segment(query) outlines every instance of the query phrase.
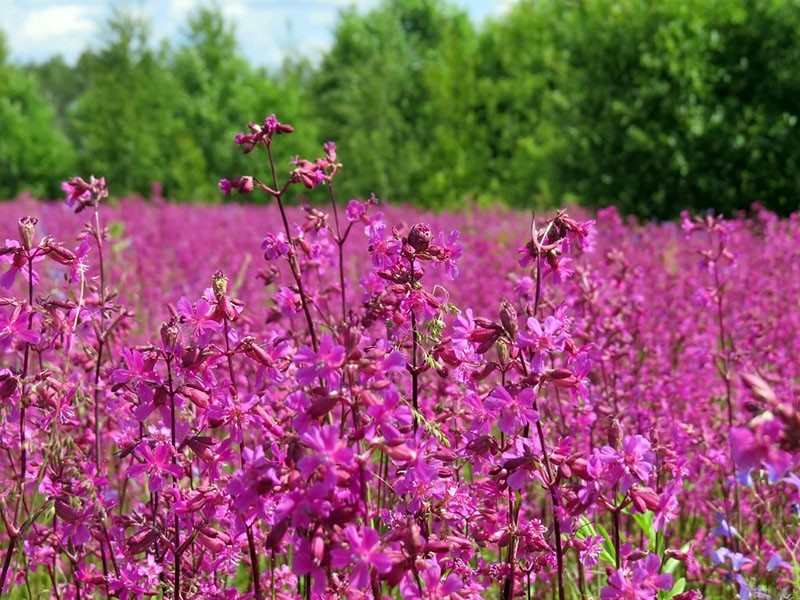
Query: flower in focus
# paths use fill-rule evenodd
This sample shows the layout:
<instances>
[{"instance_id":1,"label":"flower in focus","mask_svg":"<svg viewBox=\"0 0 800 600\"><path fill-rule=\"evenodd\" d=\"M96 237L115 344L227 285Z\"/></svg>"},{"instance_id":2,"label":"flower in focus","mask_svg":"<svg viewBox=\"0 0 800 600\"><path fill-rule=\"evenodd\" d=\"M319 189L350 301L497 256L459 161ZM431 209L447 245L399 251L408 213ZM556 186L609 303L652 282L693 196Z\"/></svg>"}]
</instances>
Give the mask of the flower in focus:
<instances>
[{"instance_id":1,"label":"flower in focus","mask_svg":"<svg viewBox=\"0 0 800 600\"><path fill-rule=\"evenodd\" d=\"M333 567L340 568L353 566L350 581L350 586L359 589L368 589L370 582L370 569L374 568L379 574L386 574L392 569L392 561L380 549L380 537L377 531L365 526L360 533L354 525L348 525L343 532L348 544L348 549L334 549L331 553Z\"/></svg>"},{"instance_id":2,"label":"flower in focus","mask_svg":"<svg viewBox=\"0 0 800 600\"><path fill-rule=\"evenodd\" d=\"M163 489L164 483L163 478L169 475L179 478L183 477L183 469L177 465L171 462L171 448L165 444L157 444L155 450L151 450L149 446L145 444L138 448L137 453L143 462L136 463L128 468L127 473L128 477L135 477L142 474L147 474L149 477L149 489L151 493L159 492Z\"/></svg>"}]
</instances>

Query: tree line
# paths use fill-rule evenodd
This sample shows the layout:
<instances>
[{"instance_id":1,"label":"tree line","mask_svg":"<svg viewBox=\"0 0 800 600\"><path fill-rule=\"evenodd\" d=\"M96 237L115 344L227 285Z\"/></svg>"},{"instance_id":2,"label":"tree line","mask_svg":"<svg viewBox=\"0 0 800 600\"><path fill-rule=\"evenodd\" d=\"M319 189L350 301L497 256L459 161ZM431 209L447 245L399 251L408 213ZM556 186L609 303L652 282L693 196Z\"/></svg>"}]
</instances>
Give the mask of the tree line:
<instances>
[{"instance_id":1,"label":"tree line","mask_svg":"<svg viewBox=\"0 0 800 600\"><path fill-rule=\"evenodd\" d=\"M377 196L437 209L472 203L540 208L576 202L589 207L616 205L624 212L647 218L669 218L684 208L732 212L756 201L784 215L797 209L800 178L800 137L798 127L800 84L800 6L796 0L526 0L477 27L463 10L442 0L385 0L367 13L350 9L340 13L332 46L316 64L304 58L288 58L280 68L269 70L248 64L237 42L234 28L215 5L200 7L188 17L182 43L154 45L148 23L118 11L106 22L101 46L84 52L73 67L57 56L38 64L14 65L0 36L0 198L10 198L26 189L43 196L57 197L61 180L75 173L104 175L116 194L149 193L152 181L162 182L166 197L189 201L212 201L219 198L214 181L251 170L231 140L250 121L272 112L298 128L281 147L286 155L318 156L324 141L333 139L345 168L336 185L342 197Z\"/></svg>"}]
</instances>

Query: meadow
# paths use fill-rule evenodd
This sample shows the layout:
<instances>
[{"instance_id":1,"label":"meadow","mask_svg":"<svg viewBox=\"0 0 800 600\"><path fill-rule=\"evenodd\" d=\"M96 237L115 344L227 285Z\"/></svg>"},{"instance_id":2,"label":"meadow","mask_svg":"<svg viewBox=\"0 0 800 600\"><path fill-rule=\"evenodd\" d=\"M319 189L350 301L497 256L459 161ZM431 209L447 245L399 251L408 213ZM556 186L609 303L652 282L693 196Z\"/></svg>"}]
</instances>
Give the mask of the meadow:
<instances>
[{"instance_id":1,"label":"meadow","mask_svg":"<svg viewBox=\"0 0 800 600\"><path fill-rule=\"evenodd\" d=\"M252 158L253 175L232 174L218 184L230 201L218 206L175 205L160 197L111 199L104 179L76 177L64 183L66 202L39 202L26 197L0 204L0 261L0 447L0 589L14 598L308 599L313 598L595 598L608 599L791 598L800 575L800 412L800 214L781 218L757 206L737 216L684 215L680 221L641 223L607 207L594 214L572 208L543 214L502 209L433 214L409 207L384 205L375 197L336 198L336 181L348 175L330 142L316 160L288 159L280 146L293 129L270 117L237 135L236 144ZM300 186L316 200L312 206L285 207L285 193ZM261 204L239 204L238 195L261 194Z\"/></svg>"}]
</instances>

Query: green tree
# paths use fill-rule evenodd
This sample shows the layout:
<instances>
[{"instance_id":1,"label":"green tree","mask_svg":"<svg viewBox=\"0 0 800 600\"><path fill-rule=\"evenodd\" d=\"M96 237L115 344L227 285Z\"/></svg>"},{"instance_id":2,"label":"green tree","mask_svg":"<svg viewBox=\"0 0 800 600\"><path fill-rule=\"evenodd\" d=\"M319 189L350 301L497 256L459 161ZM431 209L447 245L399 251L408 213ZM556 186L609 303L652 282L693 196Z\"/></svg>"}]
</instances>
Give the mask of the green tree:
<instances>
[{"instance_id":1,"label":"green tree","mask_svg":"<svg viewBox=\"0 0 800 600\"><path fill-rule=\"evenodd\" d=\"M436 206L441 199L423 196L426 190L442 190L441 182L432 183L431 172L431 137L442 136L448 127L433 131L441 117L431 103L431 77L445 70L439 61L448 59L438 54L460 32L467 36L472 32L463 14L437 0L387 0L365 15L352 9L341 14L332 49L327 53L312 83L316 112L320 115L322 133L337 141L346 171L342 173L346 193L364 195L373 191L382 198L413 201L426 206ZM440 169L447 169L457 161L450 156L436 157ZM445 82L441 82L437 102L440 107L449 95ZM453 149L439 143L438 148Z\"/></svg>"},{"instance_id":2,"label":"green tree","mask_svg":"<svg viewBox=\"0 0 800 600\"><path fill-rule=\"evenodd\" d=\"M116 12L106 25L106 43L99 51L83 53L78 67L86 83L86 89L78 100L72 116L81 140L80 157L84 174L91 172L106 177L112 190L118 194L130 192L147 193L152 181L163 181L166 194L176 198L195 198L206 168L202 154L194 142L193 128L185 119L181 109L185 104L180 87L165 65L167 48L157 52L150 48L147 24L127 13Z\"/></svg>"},{"instance_id":3,"label":"green tree","mask_svg":"<svg viewBox=\"0 0 800 600\"><path fill-rule=\"evenodd\" d=\"M185 34L186 42L171 56L170 67L181 89L184 103L183 112L188 122L200 126L192 128L196 145L204 160L208 173L206 184L201 191L204 197L219 198L219 192L215 183L219 178L239 175L252 169L252 164L232 142L237 132L243 131L250 120L260 121L273 112L284 122L302 122L300 133L288 137L282 145L282 153L306 154L315 150L313 121L309 114L304 77L307 65L301 63L289 64L275 74L252 66L242 56L232 24L226 23L218 5L199 6L189 17Z\"/></svg>"},{"instance_id":4,"label":"green tree","mask_svg":"<svg viewBox=\"0 0 800 600\"><path fill-rule=\"evenodd\" d=\"M31 190L34 194L54 196L59 193L59 181L69 176L74 164L74 154L66 137L56 121L53 109L42 93L35 78L21 69L8 64L4 34L0 31L0 119L3 131L0 137L0 198L8 198L23 190Z\"/></svg>"}]
</instances>

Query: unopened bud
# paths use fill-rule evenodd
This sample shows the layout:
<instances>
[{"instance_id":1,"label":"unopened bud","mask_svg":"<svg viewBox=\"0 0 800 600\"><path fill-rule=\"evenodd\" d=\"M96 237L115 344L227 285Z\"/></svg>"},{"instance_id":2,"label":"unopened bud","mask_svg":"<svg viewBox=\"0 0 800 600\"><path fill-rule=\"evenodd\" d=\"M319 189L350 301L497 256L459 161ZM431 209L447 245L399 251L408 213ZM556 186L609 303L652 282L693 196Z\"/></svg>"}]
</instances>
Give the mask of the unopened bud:
<instances>
[{"instance_id":1,"label":"unopened bud","mask_svg":"<svg viewBox=\"0 0 800 600\"><path fill-rule=\"evenodd\" d=\"M507 300L503 299L500 305L500 317L501 323L512 341L515 341L518 331L517 312L513 305Z\"/></svg>"},{"instance_id":2,"label":"unopened bud","mask_svg":"<svg viewBox=\"0 0 800 600\"><path fill-rule=\"evenodd\" d=\"M619 452L622 448L623 432L620 422L616 416L611 416L610 419L608 437L609 445L617 451Z\"/></svg>"},{"instance_id":3,"label":"unopened bud","mask_svg":"<svg viewBox=\"0 0 800 600\"><path fill-rule=\"evenodd\" d=\"M777 399L771 387L759 375L752 373L742 373L741 378L743 383L753 396L755 398L771 407L777 405Z\"/></svg>"},{"instance_id":4,"label":"unopened bud","mask_svg":"<svg viewBox=\"0 0 800 600\"><path fill-rule=\"evenodd\" d=\"M162 323L160 333L163 344L166 349L172 349L177 343L179 331L174 318L167 322Z\"/></svg>"},{"instance_id":5,"label":"unopened bud","mask_svg":"<svg viewBox=\"0 0 800 600\"><path fill-rule=\"evenodd\" d=\"M508 365L510 357L508 347L503 339L499 339L496 344L497 351L500 365L503 366Z\"/></svg>"},{"instance_id":6,"label":"unopened bud","mask_svg":"<svg viewBox=\"0 0 800 600\"><path fill-rule=\"evenodd\" d=\"M424 252L429 246L433 236L431 231L427 224L418 223L412 227L408 235L408 244L417 252Z\"/></svg>"},{"instance_id":7,"label":"unopened bud","mask_svg":"<svg viewBox=\"0 0 800 600\"><path fill-rule=\"evenodd\" d=\"M33 240L36 224L38 223L38 219L34 217L24 217L18 220L19 236L22 247L27 251L31 250L33 244Z\"/></svg>"},{"instance_id":8,"label":"unopened bud","mask_svg":"<svg viewBox=\"0 0 800 600\"><path fill-rule=\"evenodd\" d=\"M213 276L212 284L212 288L216 297L218 300L222 297L227 294L228 279L222 271L217 271Z\"/></svg>"}]
</instances>

